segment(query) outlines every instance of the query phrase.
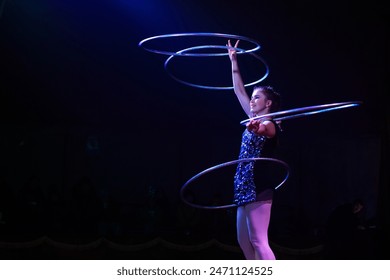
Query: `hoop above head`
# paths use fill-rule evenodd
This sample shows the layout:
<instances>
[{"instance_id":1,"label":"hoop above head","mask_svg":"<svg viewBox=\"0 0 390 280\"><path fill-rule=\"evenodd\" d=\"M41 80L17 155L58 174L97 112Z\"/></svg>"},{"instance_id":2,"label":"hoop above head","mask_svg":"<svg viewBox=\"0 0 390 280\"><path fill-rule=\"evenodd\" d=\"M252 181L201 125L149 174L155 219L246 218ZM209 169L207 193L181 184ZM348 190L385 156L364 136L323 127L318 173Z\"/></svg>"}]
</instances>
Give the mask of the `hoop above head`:
<instances>
[{"instance_id":1,"label":"hoop above head","mask_svg":"<svg viewBox=\"0 0 390 280\"><path fill-rule=\"evenodd\" d=\"M139 42L138 46L143 47L147 51L159 54L169 55L192 56L198 57L215 56L227 56L228 54L227 52L219 53L201 53L203 54L195 53L180 53L179 55L177 51L171 51L161 50L150 48L145 47L145 43L151 41L160 39L164 39L178 37L178 38L183 37L217 37L229 39L234 39L248 42L254 45L253 48L246 50L242 49L237 53L251 53L256 51L260 49L260 44L256 41L248 37L231 34L217 33L207 33L197 32L195 33L180 33L160 35L151 37L144 39Z\"/></svg>"},{"instance_id":2,"label":"hoop above head","mask_svg":"<svg viewBox=\"0 0 390 280\"><path fill-rule=\"evenodd\" d=\"M352 107L360 105L363 102L359 101L352 101L350 102L344 102L327 104L319 105L304 107L293 109L281 111L258 116L241 121L240 124L245 125L252 120L267 119L272 119L278 121L290 119L316 114L330 111L340 109Z\"/></svg>"},{"instance_id":3,"label":"hoop above head","mask_svg":"<svg viewBox=\"0 0 390 280\"><path fill-rule=\"evenodd\" d=\"M217 169L232 165L242 162L261 161L265 161L274 162L281 165L285 169L286 173L284 179L274 188L275 190L281 187L287 180L289 176L290 172L290 168L288 164L281 160L276 159L272 158L259 157L257 158L247 158L235 160L216 165L206 169L197 174L191 178L181 187L180 192L180 196L183 201L190 206L197 208L204 209L224 209L238 206L235 204L230 204L217 206L213 206L201 205L189 202L185 198L185 191L189 184L201 176L213 171Z\"/></svg>"},{"instance_id":4,"label":"hoop above head","mask_svg":"<svg viewBox=\"0 0 390 280\"><path fill-rule=\"evenodd\" d=\"M164 68L169 75L175 80L183 84L190 86L204 89L219 90L224 90L233 89L233 86L210 86L197 84L188 82L180 79L173 75L168 69L169 62L177 55L172 55L167 58L164 64ZM224 49L226 50L233 47L224 46L220 45L203 45L199 46L196 46L181 50L175 53L180 56L188 51L211 48L212 49ZM263 58L253 53L248 53L262 62L265 67L265 74L257 80L253 82L245 84L244 87L252 86L259 83L265 79L269 74L269 68L267 64ZM245 50L240 48L233 48L243 54Z\"/></svg>"}]
</instances>

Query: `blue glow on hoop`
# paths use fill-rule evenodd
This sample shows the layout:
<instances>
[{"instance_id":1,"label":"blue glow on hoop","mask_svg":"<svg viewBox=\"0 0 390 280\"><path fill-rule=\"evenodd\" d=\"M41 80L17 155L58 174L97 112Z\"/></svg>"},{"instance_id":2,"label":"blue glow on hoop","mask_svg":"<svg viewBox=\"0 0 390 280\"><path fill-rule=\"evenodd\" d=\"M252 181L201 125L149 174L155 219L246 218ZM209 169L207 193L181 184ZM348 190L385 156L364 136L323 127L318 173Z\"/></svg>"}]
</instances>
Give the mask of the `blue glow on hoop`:
<instances>
[{"instance_id":1,"label":"blue glow on hoop","mask_svg":"<svg viewBox=\"0 0 390 280\"><path fill-rule=\"evenodd\" d=\"M340 109L352 107L360 105L363 102L359 101L355 101L351 102L347 102L335 103L319 105L305 107L287 110L258 116L241 121L240 124L245 125L252 120L265 119L272 119L278 121L290 119L316 114L330 111Z\"/></svg>"},{"instance_id":2,"label":"blue glow on hoop","mask_svg":"<svg viewBox=\"0 0 390 280\"><path fill-rule=\"evenodd\" d=\"M225 90L232 89L235 87L231 86L209 86L191 83L180 79L173 75L168 69L168 65L171 60L176 56L179 55L179 56L188 51L194 50L211 48L220 49L231 49L232 47L225 46L219 45L205 45L201 46L198 46L192 47L185 49L179 51L167 58L164 64L164 68L169 75L175 80L183 84L190 86L204 89L219 90ZM262 77L255 81L250 83L245 84L244 87L252 86L259 83L265 79L269 74L269 68L267 64L264 60L264 59L257 55L253 53L248 53L253 56L257 59L261 61L264 65L266 69L265 73ZM233 48L237 50L238 50L237 54L242 53L246 50L238 48Z\"/></svg>"},{"instance_id":3,"label":"blue glow on hoop","mask_svg":"<svg viewBox=\"0 0 390 280\"><path fill-rule=\"evenodd\" d=\"M195 53L180 53L179 55L177 51L173 51L159 50L145 47L145 43L148 42L159 39L162 39L178 37L219 37L223 38L234 39L242 41L246 41L254 45L254 47L248 50L240 49L239 53L252 53L260 49L260 44L256 41L248 37L230 34L216 33L177 33L173 34L168 34L155 36L144 39L139 42L138 46L143 48L147 51L159 54L169 55L192 56L196 57L219 56L227 56L228 54L227 52L215 53L201 53L203 54Z\"/></svg>"},{"instance_id":4,"label":"blue glow on hoop","mask_svg":"<svg viewBox=\"0 0 390 280\"><path fill-rule=\"evenodd\" d=\"M268 161L277 163L284 167L286 171L286 174L284 178L281 183L280 183L274 188L275 190L281 187L287 180L289 176L290 172L290 168L288 164L283 161L277 159L271 158L264 158L261 157L257 158L247 158L235 160L216 165L202 171L191 178L181 187L180 192L181 199L187 204L191 206L196 208L207 209L222 209L234 207L238 207L236 204L232 204L216 206L211 206L195 204L187 201L184 196L184 193L189 184L201 176L220 168L221 168L242 162L253 161Z\"/></svg>"}]
</instances>

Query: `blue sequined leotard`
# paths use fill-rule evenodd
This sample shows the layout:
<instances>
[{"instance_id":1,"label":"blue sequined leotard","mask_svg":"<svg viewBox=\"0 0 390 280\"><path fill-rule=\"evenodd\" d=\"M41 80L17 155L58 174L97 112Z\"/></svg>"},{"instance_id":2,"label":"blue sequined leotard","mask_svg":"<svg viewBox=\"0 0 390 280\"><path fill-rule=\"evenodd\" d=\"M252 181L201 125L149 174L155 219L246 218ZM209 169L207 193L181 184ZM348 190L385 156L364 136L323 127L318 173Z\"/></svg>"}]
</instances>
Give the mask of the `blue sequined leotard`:
<instances>
[{"instance_id":1,"label":"blue sequined leotard","mask_svg":"<svg viewBox=\"0 0 390 280\"><path fill-rule=\"evenodd\" d=\"M239 162L234 178L234 203L239 206L252 202L256 200L256 196L260 189L256 189L254 181L253 171L254 167L254 161L250 161L246 162ZM276 144L276 136L270 139L264 136L259 136L245 129L242 135L242 139L239 157L239 159L249 158L264 157L270 153L270 149L274 148ZM275 127L279 127L276 124Z\"/></svg>"}]
</instances>

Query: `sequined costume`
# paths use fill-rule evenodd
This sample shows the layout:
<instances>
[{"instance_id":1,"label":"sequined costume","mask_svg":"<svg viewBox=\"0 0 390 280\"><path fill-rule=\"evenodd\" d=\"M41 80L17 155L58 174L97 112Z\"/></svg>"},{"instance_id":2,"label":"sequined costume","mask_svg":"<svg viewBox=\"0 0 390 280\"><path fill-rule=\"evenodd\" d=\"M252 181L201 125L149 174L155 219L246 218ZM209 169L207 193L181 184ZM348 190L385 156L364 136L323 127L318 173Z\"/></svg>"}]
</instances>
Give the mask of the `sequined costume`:
<instances>
[{"instance_id":1,"label":"sequined costume","mask_svg":"<svg viewBox=\"0 0 390 280\"><path fill-rule=\"evenodd\" d=\"M254 180L254 176L253 171L255 162L251 161L245 162L245 161L238 164L234 178L234 203L239 206L255 201L257 193L263 190L260 186L256 187ZM242 135L242 138L239 159L262 157L269 157L276 145L279 128L274 122L277 133L273 138L268 138L265 136L259 136L245 129Z\"/></svg>"}]
</instances>

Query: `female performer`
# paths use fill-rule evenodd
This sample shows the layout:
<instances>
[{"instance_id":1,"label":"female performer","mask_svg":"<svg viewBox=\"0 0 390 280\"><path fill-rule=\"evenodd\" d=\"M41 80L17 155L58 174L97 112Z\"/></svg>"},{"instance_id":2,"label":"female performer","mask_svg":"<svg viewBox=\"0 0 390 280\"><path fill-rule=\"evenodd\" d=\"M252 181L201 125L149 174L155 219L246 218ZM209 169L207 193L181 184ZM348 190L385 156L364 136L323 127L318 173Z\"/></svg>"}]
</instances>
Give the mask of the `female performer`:
<instances>
[{"instance_id":1,"label":"female performer","mask_svg":"<svg viewBox=\"0 0 390 280\"><path fill-rule=\"evenodd\" d=\"M268 242L268 230L270 219L273 194L274 189L259 184L255 185L253 175L254 161L239 162L234 179L234 203L238 205L237 212L237 235L238 241L246 259L253 259L274 260L275 256ZM243 109L249 118L274 112L279 110L280 100L280 95L269 86L255 86L250 99L247 93L239 69L236 50L239 40L236 41L234 48L232 46L230 40L228 40L228 53L230 58L234 91ZM251 120L242 135L242 139L239 159L262 157L270 157L271 154L277 143L277 137L280 130L279 125L272 120Z\"/></svg>"}]
</instances>

